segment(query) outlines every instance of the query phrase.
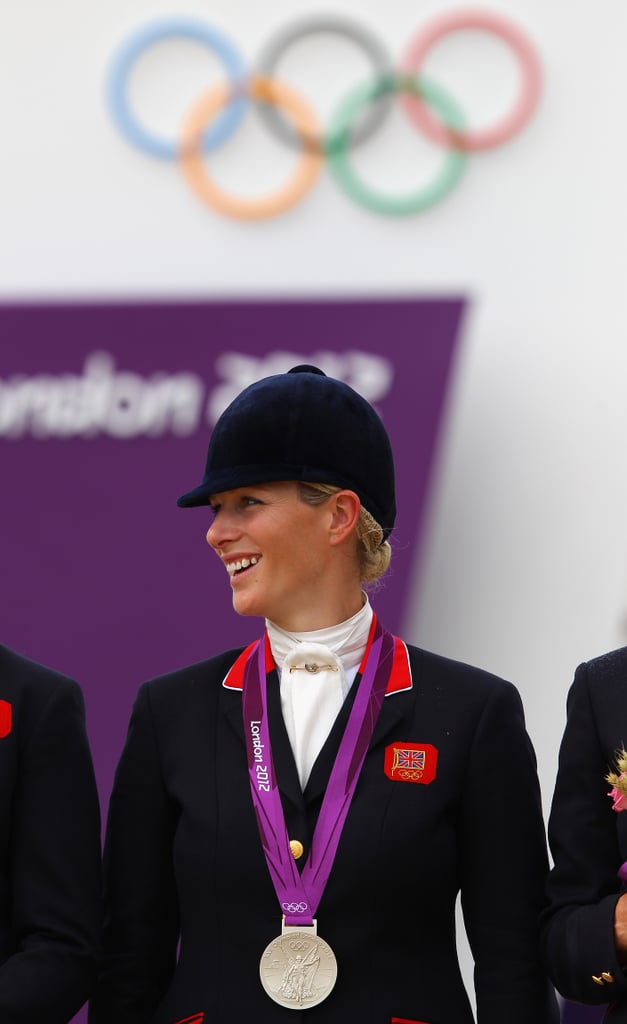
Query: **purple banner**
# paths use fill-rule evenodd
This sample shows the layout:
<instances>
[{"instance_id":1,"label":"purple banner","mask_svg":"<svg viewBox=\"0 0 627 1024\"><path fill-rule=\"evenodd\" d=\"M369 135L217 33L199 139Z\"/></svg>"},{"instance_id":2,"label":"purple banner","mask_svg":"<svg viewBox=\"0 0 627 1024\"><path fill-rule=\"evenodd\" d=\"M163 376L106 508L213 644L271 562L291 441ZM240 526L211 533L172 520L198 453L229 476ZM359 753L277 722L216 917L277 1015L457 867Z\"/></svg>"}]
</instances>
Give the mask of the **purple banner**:
<instances>
[{"instance_id":1,"label":"purple banner","mask_svg":"<svg viewBox=\"0 0 627 1024\"><path fill-rule=\"evenodd\" d=\"M22 306L0 306L0 466L3 500L1 617L2 642L79 680L85 694L90 735L104 812L136 689L143 680L251 641L261 633L261 622L236 616L224 568L203 539L210 520L206 509L178 510L175 498L201 481L210 429L225 405L251 381L308 361L352 385L377 407L387 426L396 456L398 517L394 533L392 569L372 600L382 623L393 632L403 633L405 601L416 574L437 436L464 305L462 298L419 299Z\"/></svg>"}]
</instances>

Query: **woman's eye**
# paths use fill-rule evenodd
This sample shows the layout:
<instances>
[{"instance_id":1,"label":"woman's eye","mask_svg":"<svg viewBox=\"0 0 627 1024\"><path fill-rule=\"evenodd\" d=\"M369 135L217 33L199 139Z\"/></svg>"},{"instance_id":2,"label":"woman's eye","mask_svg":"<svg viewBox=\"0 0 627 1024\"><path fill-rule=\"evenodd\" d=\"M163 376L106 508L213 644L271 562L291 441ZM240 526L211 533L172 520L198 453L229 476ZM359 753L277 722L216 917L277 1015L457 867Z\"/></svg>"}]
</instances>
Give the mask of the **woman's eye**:
<instances>
[{"instance_id":1,"label":"woman's eye","mask_svg":"<svg viewBox=\"0 0 627 1024\"><path fill-rule=\"evenodd\" d=\"M242 499L242 502L246 507L256 505L261 503L260 500L251 496L247 496Z\"/></svg>"},{"instance_id":2,"label":"woman's eye","mask_svg":"<svg viewBox=\"0 0 627 1024\"><path fill-rule=\"evenodd\" d=\"M220 507L219 505L209 505L209 509L210 513L212 519L215 519L219 511Z\"/></svg>"}]
</instances>

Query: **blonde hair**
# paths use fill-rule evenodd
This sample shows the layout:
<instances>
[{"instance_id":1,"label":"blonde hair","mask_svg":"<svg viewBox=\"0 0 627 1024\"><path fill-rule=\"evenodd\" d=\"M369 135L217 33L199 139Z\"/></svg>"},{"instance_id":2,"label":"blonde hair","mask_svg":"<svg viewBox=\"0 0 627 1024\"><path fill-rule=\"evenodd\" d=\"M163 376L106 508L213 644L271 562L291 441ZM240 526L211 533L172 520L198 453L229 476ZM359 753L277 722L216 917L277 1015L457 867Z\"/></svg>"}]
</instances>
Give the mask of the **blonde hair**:
<instances>
[{"instance_id":1,"label":"blonde hair","mask_svg":"<svg viewBox=\"0 0 627 1024\"><path fill-rule=\"evenodd\" d=\"M362 505L360 511L356 532L359 542L360 578L362 582L367 583L373 582L381 578L389 567L392 551L391 546L388 541L383 539L383 529L367 509ZM309 504L316 505L323 502L331 495L342 489L338 487L320 483L298 482L300 499Z\"/></svg>"}]
</instances>

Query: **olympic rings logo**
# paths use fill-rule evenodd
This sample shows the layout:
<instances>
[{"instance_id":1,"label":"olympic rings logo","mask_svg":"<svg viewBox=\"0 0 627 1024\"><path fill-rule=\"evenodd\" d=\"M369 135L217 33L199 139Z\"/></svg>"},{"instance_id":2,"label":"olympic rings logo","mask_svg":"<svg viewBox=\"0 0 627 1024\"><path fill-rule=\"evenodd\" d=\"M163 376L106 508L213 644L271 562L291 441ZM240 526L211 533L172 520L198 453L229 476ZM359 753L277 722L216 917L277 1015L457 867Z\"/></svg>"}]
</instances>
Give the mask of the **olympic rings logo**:
<instances>
[{"instance_id":1,"label":"olympic rings logo","mask_svg":"<svg viewBox=\"0 0 627 1024\"><path fill-rule=\"evenodd\" d=\"M305 913L308 909L308 904L304 902L285 902L281 904L281 906L284 912L292 914L301 913Z\"/></svg>"},{"instance_id":2,"label":"olympic rings logo","mask_svg":"<svg viewBox=\"0 0 627 1024\"><path fill-rule=\"evenodd\" d=\"M531 117L541 94L541 72L538 56L528 37L509 20L495 13L473 9L442 13L413 35L397 67L380 42L360 22L336 15L315 15L295 20L269 41L250 75L238 51L230 39L213 25L191 18L167 18L141 27L124 42L112 62L108 82L108 103L114 121L129 142L156 158L178 161L183 176L197 197L212 209L232 218L260 219L278 215L293 207L311 189L322 169L324 158L339 187L355 202L374 212L399 217L424 211L444 198L460 179L470 154L496 147L513 137ZM431 48L446 35L467 28L492 33L511 48L520 69L521 90L508 115L483 130L468 131L463 113L451 96L420 72ZM166 139L146 129L131 110L127 97L128 80L137 58L154 44L173 38L192 40L206 46L221 60L227 79L205 92L190 108L177 140ZM321 32L340 34L362 47L373 69L373 78L350 92L339 105L325 131L311 107L291 86L276 77L276 65L289 47L304 37ZM364 182L355 172L349 160L350 151L377 130L396 96L409 121L445 152L441 168L434 181L416 191L397 196L382 193ZM252 101L270 131L299 152L293 174L278 191L258 198L238 197L224 190L209 176L206 156L225 143L236 130Z\"/></svg>"}]
</instances>

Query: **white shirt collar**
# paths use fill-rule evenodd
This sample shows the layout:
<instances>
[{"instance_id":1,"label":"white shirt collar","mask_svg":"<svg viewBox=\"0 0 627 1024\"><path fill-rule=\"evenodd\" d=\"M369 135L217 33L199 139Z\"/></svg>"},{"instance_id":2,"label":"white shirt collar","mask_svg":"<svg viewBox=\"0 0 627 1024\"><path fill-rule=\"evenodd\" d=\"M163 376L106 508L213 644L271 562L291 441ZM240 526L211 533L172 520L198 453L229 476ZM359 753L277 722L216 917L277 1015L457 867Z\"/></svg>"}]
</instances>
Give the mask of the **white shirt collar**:
<instances>
[{"instance_id":1,"label":"white shirt collar","mask_svg":"<svg viewBox=\"0 0 627 1024\"><path fill-rule=\"evenodd\" d=\"M358 667L365 652L373 616L373 611L366 594L364 592L364 604L356 614L341 623L318 630L302 632L289 632L266 619L266 625L273 656L277 665L281 667L288 654L300 643L312 642L326 646L339 657L345 670Z\"/></svg>"}]
</instances>

